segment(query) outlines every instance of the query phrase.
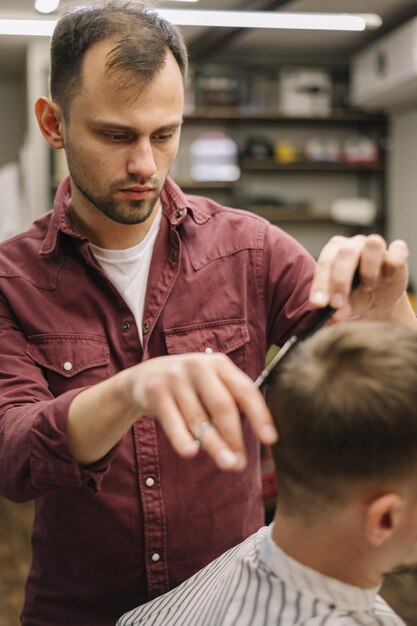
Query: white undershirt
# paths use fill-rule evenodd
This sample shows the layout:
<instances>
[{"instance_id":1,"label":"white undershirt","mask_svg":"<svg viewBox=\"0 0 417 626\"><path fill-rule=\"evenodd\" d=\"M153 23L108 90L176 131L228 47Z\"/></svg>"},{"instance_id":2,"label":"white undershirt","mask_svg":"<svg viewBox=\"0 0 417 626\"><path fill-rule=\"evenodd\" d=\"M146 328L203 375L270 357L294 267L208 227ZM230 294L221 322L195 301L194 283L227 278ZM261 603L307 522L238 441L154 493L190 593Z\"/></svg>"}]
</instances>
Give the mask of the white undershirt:
<instances>
[{"instance_id":1,"label":"white undershirt","mask_svg":"<svg viewBox=\"0 0 417 626\"><path fill-rule=\"evenodd\" d=\"M161 221L161 211L159 211L150 229L143 240L138 244L130 248L121 250L104 249L90 243L91 250L105 273L123 297L134 315L141 343L143 343L142 323L146 289L153 248L159 229Z\"/></svg>"}]
</instances>

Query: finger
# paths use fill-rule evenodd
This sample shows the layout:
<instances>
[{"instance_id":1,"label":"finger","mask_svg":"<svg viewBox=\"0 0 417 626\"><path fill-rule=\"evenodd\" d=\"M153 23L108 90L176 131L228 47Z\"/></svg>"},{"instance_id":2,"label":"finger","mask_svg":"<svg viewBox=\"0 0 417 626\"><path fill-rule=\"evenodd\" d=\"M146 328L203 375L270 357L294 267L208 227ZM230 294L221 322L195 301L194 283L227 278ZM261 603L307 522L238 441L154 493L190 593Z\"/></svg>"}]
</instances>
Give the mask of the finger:
<instances>
[{"instance_id":1,"label":"finger","mask_svg":"<svg viewBox=\"0 0 417 626\"><path fill-rule=\"evenodd\" d=\"M233 450L226 444L223 436L218 429L219 425L217 422L210 422L210 427L205 429L200 438L202 447L214 460L220 469L238 471L243 469L246 465L246 455L243 448L239 450Z\"/></svg>"},{"instance_id":2,"label":"finger","mask_svg":"<svg viewBox=\"0 0 417 626\"><path fill-rule=\"evenodd\" d=\"M334 236L323 248L319 256L315 272L311 286L309 299L312 304L317 307L322 307L330 304L335 308L339 308L344 305L345 296L345 292L339 285L340 281L346 281L345 273L350 264L352 271L352 277L356 267L359 256L359 252L356 247L358 242L348 238L339 236ZM342 278L337 274L342 271Z\"/></svg>"},{"instance_id":3,"label":"finger","mask_svg":"<svg viewBox=\"0 0 417 626\"><path fill-rule=\"evenodd\" d=\"M198 452L199 448L199 444L192 435L184 420L182 414L172 396L167 394L159 400L158 406L155 406L154 414L175 451L181 456L187 458L194 457Z\"/></svg>"},{"instance_id":4,"label":"finger","mask_svg":"<svg viewBox=\"0 0 417 626\"><path fill-rule=\"evenodd\" d=\"M336 309L342 308L346 304L351 288L353 277L358 264L361 252L365 242L365 238L362 234L351 238L339 237L333 237L330 241L323 249L319 257L315 274L310 291L310 302L314 305L319 307L329 304Z\"/></svg>"},{"instance_id":5,"label":"finger","mask_svg":"<svg viewBox=\"0 0 417 626\"><path fill-rule=\"evenodd\" d=\"M390 277L399 270L405 273L408 279L408 271L409 249L405 241L399 239L393 241L389 246L386 254L385 265L386 272Z\"/></svg>"},{"instance_id":6,"label":"finger","mask_svg":"<svg viewBox=\"0 0 417 626\"><path fill-rule=\"evenodd\" d=\"M387 251L386 244L383 238L378 235L371 235L367 238L361 253L359 265L359 269L361 282L360 281L361 288L367 291L371 291L375 286L379 277L380 277Z\"/></svg>"},{"instance_id":7,"label":"finger","mask_svg":"<svg viewBox=\"0 0 417 626\"><path fill-rule=\"evenodd\" d=\"M336 311L331 317L327 323L328 324L330 325L338 323L349 319L352 315L352 309L349 303L346 303L345 305L338 309Z\"/></svg>"},{"instance_id":8,"label":"finger","mask_svg":"<svg viewBox=\"0 0 417 626\"><path fill-rule=\"evenodd\" d=\"M176 402L187 426L193 435L198 437L198 430L201 425L214 419L216 425L204 430L204 435L199 438L206 451L222 469L242 469L245 463L244 443L239 413L232 396L209 365L207 356L207 361L204 365L200 359L190 364L192 368L192 385L183 385L176 390Z\"/></svg>"},{"instance_id":9,"label":"finger","mask_svg":"<svg viewBox=\"0 0 417 626\"><path fill-rule=\"evenodd\" d=\"M275 442L278 438L278 434L276 429L270 412L267 406L263 395L258 388L254 385L252 380L236 366L230 362L233 367L225 367L225 364L220 364L220 375L227 388L231 390L234 400L242 413L244 413L254 431L262 442L267 445Z\"/></svg>"},{"instance_id":10,"label":"finger","mask_svg":"<svg viewBox=\"0 0 417 626\"><path fill-rule=\"evenodd\" d=\"M221 377L220 373L223 367L227 370L237 371L238 376L245 376L228 358L221 354L207 355L204 361L200 359L194 365L192 369L194 383L205 410L213 422L213 426L205 433L203 445L205 450L212 456L220 467L228 469L242 469L246 463L246 454L240 414L238 407L234 398L233 389L225 384Z\"/></svg>"},{"instance_id":11,"label":"finger","mask_svg":"<svg viewBox=\"0 0 417 626\"><path fill-rule=\"evenodd\" d=\"M131 394L133 405L137 407L139 415L153 415L161 426L174 449L181 456L186 457L195 456L198 451L198 447L184 420L175 398L175 389L181 386L184 382L182 373L183 369L178 359L171 357L160 357L146 361L135 368L131 368L125 371L131 374ZM144 372L138 376L137 371Z\"/></svg>"}]
</instances>

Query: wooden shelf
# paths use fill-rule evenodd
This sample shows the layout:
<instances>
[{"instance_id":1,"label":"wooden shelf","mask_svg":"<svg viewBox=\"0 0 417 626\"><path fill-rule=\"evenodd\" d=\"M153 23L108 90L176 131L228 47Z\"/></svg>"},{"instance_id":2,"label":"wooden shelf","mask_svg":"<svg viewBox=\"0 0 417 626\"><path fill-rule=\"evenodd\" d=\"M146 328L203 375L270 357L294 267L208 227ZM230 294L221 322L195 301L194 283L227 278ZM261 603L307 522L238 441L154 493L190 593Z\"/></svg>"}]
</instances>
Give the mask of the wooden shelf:
<instances>
[{"instance_id":1,"label":"wooden shelf","mask_svg":"<svg viewBox=\"0 0 417 626\"><path fill-rule=\"evenodd\" d=\"M251 206L249 202L244 208L250 212L257 214L271 221L302 222L306 222L323 223L334 222L330 215L323 212L321 214L310 209L292 207L264 205L265 206Z\"/></svg>"},{"instance_id":2,"label":"wooden shelf","mask_svg":"<svg viewBox=\"0 0 417 626\"><path fill-rule=\"evenodd\" d=\"M360 172L364 171L375 172L381 172L384 170L382 163L372 164L352 164L325 162L311 162L307 161L301 162L295 162L286 164L280 163L273 159L256 159L245 157L240 162L242 169L247 172L251 171L262 172L280 171L291 172L306 172L310 171L317 172L336 172L340 173L347 172Z\"/></svg>"},{"instance_id":3,"label":"wooden shelf","mask_svg":"<svg viewBox=\"0 0 417 626\"><path fill-rule=\"evenodd\" d=\"M367 228L368 225L355 224L350 222L343 222L339 220L334 220L330 213L322 210L314 209L278 206L252 206L249 204L243 208L251 212L257 214L274 223L309 223L318 225L333 224L350 226L355 228L360 227ZM368 226L370 227L380 223L380 219L378 219Z\"/></svg>"},{"instance_id":4,"label":"wooden shelf","mask_svg":"<svg viewBox=\"0 0 417 626\"><path fill-rule=\"evenodd\" d=\"M278 110L274 109L258 111L245 108L233 107L205 107L203 108L197 108L186 113L184 117L186 121L193 121L200 122L217 120L218 121L235 122L239 123L246 122L264 122L283 123L287 124L291 122L313 124L342 124L369 123L386 124L386 116L381 113L371 113L353 110L336 110L327 116L290 116L282 113Z\"/></svg>"},{"instance_id":5,"label":"wooden shelf","mask_svg":"<svg viewBox=\"0 0 417 626\"><path fill-rule=\"evenodd\" d=\"M239 184L239 180L235 181L203 181L185 180L181 180L175 179L175 182L184 190L191 190L195 191L204 190L220 190L235 189L238 184Z\"/></svg>"},{"instance_id":6,"label":"wooden shelf","mask_svg":"<svg viewBox=\"0 0 417 626\"><path fill-rule=\"evenodd\" d=\"M263 217L273 223L308 223L316 225L325 225L332 224L343 225L354 228L368 228L368 226L363 226L358 224L353 224L349 222L342 222L331 217L330 212L324 209L292 205L287 206L283 205L263 205L251 206L249 198L247 203L241 200L235 199L234 206ZM191 189L204 189L204 183L195 183L178 183L186 192ZM373 224L369 225L369 227L376 225L381 225L382 221L379 217Z\"/></svg>"}]
</instances>

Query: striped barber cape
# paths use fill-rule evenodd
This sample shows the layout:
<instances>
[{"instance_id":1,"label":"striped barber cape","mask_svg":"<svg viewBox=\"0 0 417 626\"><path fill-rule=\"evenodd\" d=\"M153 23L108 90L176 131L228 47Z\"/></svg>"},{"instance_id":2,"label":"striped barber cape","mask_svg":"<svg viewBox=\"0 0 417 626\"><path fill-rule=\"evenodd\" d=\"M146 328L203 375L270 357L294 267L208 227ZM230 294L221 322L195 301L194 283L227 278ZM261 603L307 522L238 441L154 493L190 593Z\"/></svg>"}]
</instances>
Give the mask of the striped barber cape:
<instances>
[{"instance_id":1,"label":"striped barber cape","mask_svg":"<svg viewBox=\"0 0 417 626\"><path fill-rule=\"evenodd\" d=\"M262 528L243 542L225 553L171 591L127 613L119 619L116 626L314 626L405 626L404 622L396 615L378 594L378 588L364 589L346 584L323 575L299 563L284 553L271 538L271 526Z\"/></svg>"}]
</instances>

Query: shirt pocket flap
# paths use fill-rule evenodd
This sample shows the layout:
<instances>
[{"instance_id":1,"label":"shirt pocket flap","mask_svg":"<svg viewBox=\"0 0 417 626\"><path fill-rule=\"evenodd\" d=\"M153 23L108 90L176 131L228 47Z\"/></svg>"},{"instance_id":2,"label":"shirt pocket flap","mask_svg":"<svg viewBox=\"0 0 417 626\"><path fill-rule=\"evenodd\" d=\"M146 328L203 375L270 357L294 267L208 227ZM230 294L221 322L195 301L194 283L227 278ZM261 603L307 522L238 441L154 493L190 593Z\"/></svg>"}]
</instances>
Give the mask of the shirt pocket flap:
<instances>
[{"instance_id":1,"label":"shirt pocket flap","mask_svg":"<svg viewBox=\"0 0 417 626\"><path fill-rule=\"evenodd\" d=\"M227 354L238 349L249 342L249 334L246 322L245 320L220 320L222 321L211 322L190 326L169 329L165 331L165 337L168 354L180 354L194 352L202 352L206 351L221 352Z\"/></svg>"},{"instance_id":2,"label":"shirt pocket flap","mask_svg":"<svg viewBox=\"0 0 417 626\"><path fill-rule=\"evenodd\" d=\"M108 365L110 360L108 344L104 337L92 335L50 334L52 335L37 335L29 337L26 352L34 361L43 367L56 372L65 377L69 378L85 370L96 367Z\"/></svg>"}]
</instances>

